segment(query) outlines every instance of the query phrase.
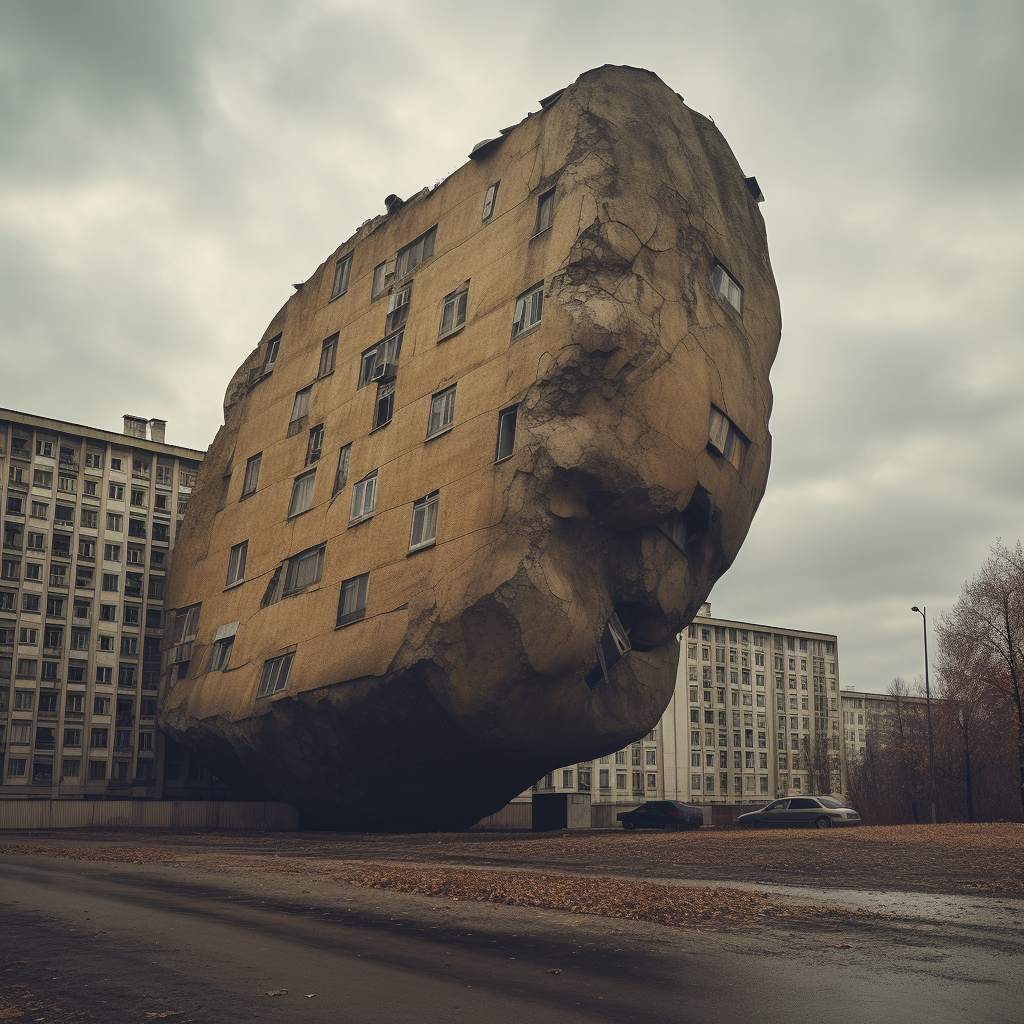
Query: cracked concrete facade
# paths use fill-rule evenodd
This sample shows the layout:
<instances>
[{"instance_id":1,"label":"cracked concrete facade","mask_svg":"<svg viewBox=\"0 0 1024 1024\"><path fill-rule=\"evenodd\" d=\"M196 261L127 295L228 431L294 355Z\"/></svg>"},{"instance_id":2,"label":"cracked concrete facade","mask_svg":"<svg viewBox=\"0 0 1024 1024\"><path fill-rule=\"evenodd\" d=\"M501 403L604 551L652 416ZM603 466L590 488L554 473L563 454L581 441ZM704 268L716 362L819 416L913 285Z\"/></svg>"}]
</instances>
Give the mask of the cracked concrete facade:
<instances>
[{"instance_id":1,"label":"cracked concrete facade","mask_svg":"<svg viewBox=\"0 0 1024 1024\"><path fill-rule=\"evenodd\" d=\"M445 181L366 223L297 289L228 386L224 422L204 461L170 570L167 606L179 610L177 636L169 626L161 725L241 794L296 803L310 825L362 829L450 828L471 825L556 767L616 751L653 728L672 696L678 650L675 638L736 556L766 485L770 454L771 368L781 334L780 310L758 203L721 132L648 71L607 66L585 74L536 112L486 145ZM389 299L412 283L394 379L361 387L365 354L385 336ZM375 273L433 228L433 251L408 274L373 295ZM298 570L297 555L323 545L319 576L268 604L274 581ZM437 491L436 540L409 551L414 504ZM512 337L517 299L543 282L539 321ZM445 302L468 282L465 324L439 338ZM342 588L364 576L365 608L338 624ZM353 487L376 470L373 515L353 516ZM513 452L496 462L500 413L516 408ZM454 418L427 437L438 395L454 386ZM267 663L292 655L285 686L266 695ZM729 428L729 458L708 443L713 408ZM291 515L296 479L315 471L307 509ZM714 281L717 266L742 288L742 302L729 302ZM226 588L234 548L247 541L244 576ZM607 624L617 616L632 649L620 657ZM346 291L332 299L338 263L351 255ZM374 428L379 403L393 384L391 419ZM306 417L292 433L296 394L308 388ZM322 374L324 345L337 333L336 362ZM243 495L247 467L259 455L256 490ZM217 668L216 648L234 630L226 666ZM336 475L344 446L350 446L347 481ZM538 208L554 189L550 227ZM485 197L496 184L492 213L483 220ZM321 424L319 461L308 461Z\"/></svg>"}]
</instances>

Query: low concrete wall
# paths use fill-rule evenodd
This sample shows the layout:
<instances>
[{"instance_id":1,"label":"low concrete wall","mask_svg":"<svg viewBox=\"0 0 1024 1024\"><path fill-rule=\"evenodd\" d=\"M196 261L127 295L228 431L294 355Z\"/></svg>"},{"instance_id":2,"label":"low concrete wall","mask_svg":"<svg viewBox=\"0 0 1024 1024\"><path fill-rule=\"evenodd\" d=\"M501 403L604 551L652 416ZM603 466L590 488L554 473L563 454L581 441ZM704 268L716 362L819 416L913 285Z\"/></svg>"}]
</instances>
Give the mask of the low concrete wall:
<instances>
[{"instance_id":1,"label":"low concrete wall","mask_svg":"<svg viewBox=\"0 0 1024 1024\"><path fill-rule=\"evenodd\" d=\"M184 801L127 800L117 801L49 800L0 800L0 829L49 829L83 827L253 829L291 830L299 828L299 811L287 804L263 802Z\"/></svg>"},{"instance_id":2,"label":"low concrete wall","mask_svg":"<svg viewBox=\"0 0 1024 1024\"><path fill-rule=\"evenodd\" d=\"M508 804L497 812L482 819L475 827L485 829L532 829L532 804L528 802L515 802Z\"/></svg>"}]
</instances>

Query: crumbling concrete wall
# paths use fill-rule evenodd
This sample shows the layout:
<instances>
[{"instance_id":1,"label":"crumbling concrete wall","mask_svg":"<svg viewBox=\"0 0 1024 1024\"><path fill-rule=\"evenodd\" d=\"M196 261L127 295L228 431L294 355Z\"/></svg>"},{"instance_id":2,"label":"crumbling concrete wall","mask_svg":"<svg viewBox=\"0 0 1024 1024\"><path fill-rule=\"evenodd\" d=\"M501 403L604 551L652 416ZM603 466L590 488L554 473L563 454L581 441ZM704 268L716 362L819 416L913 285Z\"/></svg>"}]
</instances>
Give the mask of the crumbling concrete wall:
<instances>
[{"instance_id":1,"label":"crumbling concrete wall","mask_svg":"<svg viewBox=\"0 0 1024 1024\"><path fill-rule=\"evenodd\" d=\"M202 605L185 676L171 666L162 703L162 726L240 793L298 804L309 822L345 828L437 828L467 825L496 810L553 767L610 753L650 730L669 701L675 679L676 633L695 613L739 549L764 490L770 457L770 369L780 337L780 311L759 207L721 133L648 71L608 66L583 75L553 102L505 133L437 187L361 227L291 297L227 388L224 423L202 466L168 579L168 608ZM377 386L358 387L362 354L384 336L389 290L371 296L374 269L435 226L434 252L391 290L413 283L396 378L392 420L373 430ZM322 577L302 591L264 606L269 581L291 556L324 543ZM293 480L307 470L308 429L324 424L311 508L288 518ZM439 490L436 543L409 553L413 502ZM545 293L540 325L512 339L516 298L542 281ZM342 582L368 572L364 618L337 626ZM461 330L438 341L444 298L468 280L467 318ZM454 424L440 436L426 437L432 395L456 385ZM257 694L266 661L293 653L288 685L270 697ZM373 516L351 524L353 484L378 472ZM495 462L499 412L518 406L514 453ZM207 671L218 627L239 623L227 669ZM708 444L712 406L732 424L730 459ZM287 430L296 392L312 384L306 425L290 438ZM231 547L249 541L244 581L224 587ZM716 265L743 287L740 309L714 286ZM331 301L336 262L352 253L348 291ZM336 368L318 378L321 346L338 332ZM258 489L242 497L246 460L262 452ZM620 619L633 649L619 659L606 624ZM551 227L537 234L538 199L554 187ZM339 451L351 444L347 484L335 488ZM259 376L269 341L281 336L272 374ZM494 212L482 221L484 194L497 182ZM169 633L171 657L183 656Z\"/></svg>"}]
</instances>

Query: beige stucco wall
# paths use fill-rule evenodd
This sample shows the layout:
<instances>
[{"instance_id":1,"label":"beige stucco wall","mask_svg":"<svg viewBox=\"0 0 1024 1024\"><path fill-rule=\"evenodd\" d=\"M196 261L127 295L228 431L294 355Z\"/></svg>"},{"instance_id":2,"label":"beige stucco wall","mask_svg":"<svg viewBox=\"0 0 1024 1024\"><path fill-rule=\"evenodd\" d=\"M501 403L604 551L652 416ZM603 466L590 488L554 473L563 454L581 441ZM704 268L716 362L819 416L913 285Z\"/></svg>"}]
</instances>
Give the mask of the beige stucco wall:
<instances>
[{"instance_id":1,"label":"beige stucco wall","mask_svg":"<svg viewBox=\"0 0 1024 1024\"><path fill-rule=\"evenodd\" d=\"M264 787L275 773L259 771L258 728L240 724L271 713L272 701L255 697L264 660L287 648L297 651L284 701L352 681L387 681L427 660L440 669L427 683L434 702L479 741L522 761L495 806L523 788L534 765L551 767L617 748L654 725L673 691L676 631L691 616L739 549L765 485L770 454L768 373L780 336L779 308L759 210L718 130L646 71L607 68L582 75L550 108L527 117L497 145L394 213L368 222L324 262L285 305L227 390L225 423L207 455L172 566L168 607L202 603L198 640L188 676L168 688L163 719L171 734L196 744L235 785L246 771ZM435 254L415 269L390 424L372 432L376 385L356 389L361 353L383 337L388 293L371 301L373 269L436 224ZM629 607L644 606L633 629L663 633L654 649L629 655L615 687L584 687L605 620L627 593ZM293 479L304 470L308 430L286 437L294 395L316 378L323 340L340 332L336 368L312 386L307 425L325 424L325 439L310 510L287 518ZM322 581L304 593L260 609L267 580L282 560L326 541ZM710 494L711 539L685 558L651 524L685 507L697 492ZM751 442L740 470L707 450L708 412L713 402ZM436 545L408 554L412 502L440 488ZM510 344L515 297L544 280L545 302L540 328ZM365 619L335 629L341 581L370 572ZM469 279L468 320L459 333L438 342L443 297ZM431 395L457 383L454 429L426 441ZM378 469L374 517L350 527L352 484ZM203 674L217 627L240 622L228 671ZM499 409L520 402L515 454L495 466ZM742 316L715 293L710 279L717 258L745 288ZM265 342L281 333L274 373L249 389L245 371L262 361ZM225 590L229 550L248 539L245 582ZM555 186L553 227L534 237L538 195ZM335 262L354 253L348 293L330 302ZM257 493L240 501L246 459L263 452ZM331 496L339 449L353 444L347 487ZM500 180L494 215L480 222L485 191ZM497 593L500 610L469 617Z\"/></svg>"}]
</instances>

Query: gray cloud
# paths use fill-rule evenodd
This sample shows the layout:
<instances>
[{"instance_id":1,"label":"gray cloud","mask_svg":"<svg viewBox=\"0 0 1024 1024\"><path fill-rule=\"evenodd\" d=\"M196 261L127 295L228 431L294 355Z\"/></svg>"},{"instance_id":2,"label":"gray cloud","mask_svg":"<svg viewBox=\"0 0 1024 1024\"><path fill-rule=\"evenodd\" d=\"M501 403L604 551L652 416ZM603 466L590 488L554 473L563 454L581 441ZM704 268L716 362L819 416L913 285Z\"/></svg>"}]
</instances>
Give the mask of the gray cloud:
<instances>
[{"instance_id":1,"label":"gray cloud","mask_svg":"<svg viewBox=\"0 0 1024 1024\"><path fill-rule=\"evenodd\" d=\"M0 209L2 404L117 429L123 411L168 417L173 441L204 448L217 428L223 387L285 297L392 192L408 195L457 168L473 143L520 119L542 97L603 62L648 67L720 125L746 171L758 175L784 314L784 340L775 369L774 462L767 495L738 561L712 595L717 614L832 631L840 636L845 682L872 689L920 671L920 632L909 605L948 606L996 536L1019 538L1024 517L1024 360L1016 303L1024 268L1024 133L1020 132L1024 11L1017 3L734 4L728 11L692 2L611 3L520 4L492 11L468 3L252 2L8 2L0 35Z\"/></svg>"}]
</instances>

